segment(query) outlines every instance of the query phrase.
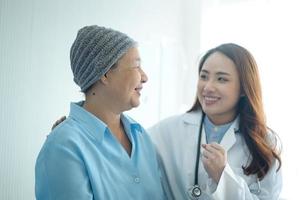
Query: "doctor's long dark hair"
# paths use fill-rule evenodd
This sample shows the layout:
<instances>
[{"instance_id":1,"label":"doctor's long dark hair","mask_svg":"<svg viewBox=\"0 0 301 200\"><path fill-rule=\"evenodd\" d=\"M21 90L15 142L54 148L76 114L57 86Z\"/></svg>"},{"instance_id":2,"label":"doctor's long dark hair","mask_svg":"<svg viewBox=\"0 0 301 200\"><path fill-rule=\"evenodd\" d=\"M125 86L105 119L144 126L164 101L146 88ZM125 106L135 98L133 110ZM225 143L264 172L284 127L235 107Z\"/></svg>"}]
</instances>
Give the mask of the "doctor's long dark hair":
<instances>
[{"instance_id":1,"label":"doctor's long dark hair","mask_svg":"<svg viewBox=\"0 0 301 200\"><path fill-rule=\"evenodd\" d=\"M208 51L200 60L198 72L200 73L204 63L209 56L215 52L219 52L223 54L233 61L237 69L239 76L241 87L241 91L245 96L240 98L237 109L240 119L239 129L244 139L251 154L251 160L247 166L242 166L243 170L246 175L256 174L259 179L263 179L268 172L275 160L278 160L278 170L280 169L281 165L280 151L277 150L277 138L275 133L267 127L263 108L261 88L259 75L257 65L252 55L244 48L232 43L227 43L219 46ZM196 100L189 112L195 111L201 109L201 105L197 97ZM270 132L273 137L268 136L268 132ZM271 139L276 139L272 141Z\"/></svg>"}]
</instances>

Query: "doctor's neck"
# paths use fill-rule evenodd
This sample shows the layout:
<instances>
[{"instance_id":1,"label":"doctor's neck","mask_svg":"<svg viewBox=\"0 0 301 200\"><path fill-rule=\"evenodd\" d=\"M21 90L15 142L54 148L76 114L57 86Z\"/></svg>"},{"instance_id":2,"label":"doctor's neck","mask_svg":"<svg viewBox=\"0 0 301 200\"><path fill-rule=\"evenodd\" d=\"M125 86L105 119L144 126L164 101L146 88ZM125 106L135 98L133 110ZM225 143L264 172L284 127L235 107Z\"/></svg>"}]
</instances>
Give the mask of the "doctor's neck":
<instances>
[{"instance_id":1,"label":"doctor's neck","mask_svg":"<svg viewBox=\"0 0 301 200\"><path fill-rule=\"evenodd\" d=\"M225 115L227 114L221 114L209 115L205 113L206 115L213 124L217 126L226 124L232 122L236 118L237 114L236 113Z\"/></svg>"}]
</instances>

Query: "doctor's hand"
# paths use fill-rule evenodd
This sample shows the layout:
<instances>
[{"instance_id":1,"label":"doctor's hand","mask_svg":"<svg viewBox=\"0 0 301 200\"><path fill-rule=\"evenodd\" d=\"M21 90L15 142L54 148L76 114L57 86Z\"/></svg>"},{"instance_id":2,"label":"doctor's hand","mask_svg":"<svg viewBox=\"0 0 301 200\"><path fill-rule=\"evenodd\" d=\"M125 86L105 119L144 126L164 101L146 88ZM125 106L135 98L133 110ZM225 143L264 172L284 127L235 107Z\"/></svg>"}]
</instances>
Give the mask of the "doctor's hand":
<instances>
[{"instance_id":1,"label":"doctor's hand","mask_svg":"<svg viewBox=\"0 0 301 200\"><path fill-rule=\"evenodd\" d=\"M223 148L222 146L214 142L215 143L207 144L202 144L202 146L204 149L202 159L203 164L205 169L210 177L218 184L219 180L226 165L227 159L227 153Z\"/></svg>"},{"instance_id":2,"label":"doctor's hand","mask_svg":"<svg viewBox=\"0 0 301 200\"><path fill-rule=\"evenodd\" d=\"M51 130L52 130L58 125L63 122L66 118L66 116L64 116L62 117L55 122L52 126Z\"/></svg>"}]
</instances>

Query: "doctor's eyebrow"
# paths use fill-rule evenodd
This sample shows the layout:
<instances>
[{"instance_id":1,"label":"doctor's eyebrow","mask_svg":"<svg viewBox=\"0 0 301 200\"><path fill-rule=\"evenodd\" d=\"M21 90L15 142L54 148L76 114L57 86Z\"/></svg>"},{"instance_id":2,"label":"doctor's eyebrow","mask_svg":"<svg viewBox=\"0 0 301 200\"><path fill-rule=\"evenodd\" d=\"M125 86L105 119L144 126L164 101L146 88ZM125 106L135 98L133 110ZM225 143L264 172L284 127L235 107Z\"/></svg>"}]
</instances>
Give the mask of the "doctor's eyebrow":
<instances>
[{"instance_id":1,"label":"doctor's eyebrow","mask_svg":"<svg viewBox=\"0 0 301 200\"><path fill-rule=\"evenodd\" d=\"M216 75L223 75L230 76L230 74L226 72L217 72Z\"/></svg>"},{"instance_id":2,"label":"doctor's eyebrow","mask_svg":"<svg viewBox=\"0 0 301 200\"><path fill-rule=\"evenodd\" d=\"M222 71L214 73L217 75L223 75L230 76L230 74L226 72L220 72ZM207 70L203 69L200 71L203 73L209 74L211 73Z\"/></svg>"}]
</instances>

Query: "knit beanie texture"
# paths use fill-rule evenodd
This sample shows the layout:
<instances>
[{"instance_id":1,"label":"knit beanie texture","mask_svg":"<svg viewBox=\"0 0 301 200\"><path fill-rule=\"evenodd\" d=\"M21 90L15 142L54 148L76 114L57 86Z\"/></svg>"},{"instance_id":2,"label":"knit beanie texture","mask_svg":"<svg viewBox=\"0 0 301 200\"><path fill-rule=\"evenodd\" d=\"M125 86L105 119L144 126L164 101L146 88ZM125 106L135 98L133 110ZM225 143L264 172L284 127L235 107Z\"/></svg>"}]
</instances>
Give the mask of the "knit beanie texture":
<instances>
[{"instance_id":1,"label":"knit beanie texture","mask_svg":"<svg viewBox=\"0 0 301 200\"><path fill-rule=\"evenodd\" d=\"M74 80L76 84L80 87L82 92L84 92L92 85L114 65L128 50L130 48L135 46L136 42L131 38L125 34L121 32L108 28L104 27L100 27L96 25L86 26L82 28L78 31L77 36L71 48L70 53L70 58L72 71L74 76Z\"/></svg>"}]
</instances>

